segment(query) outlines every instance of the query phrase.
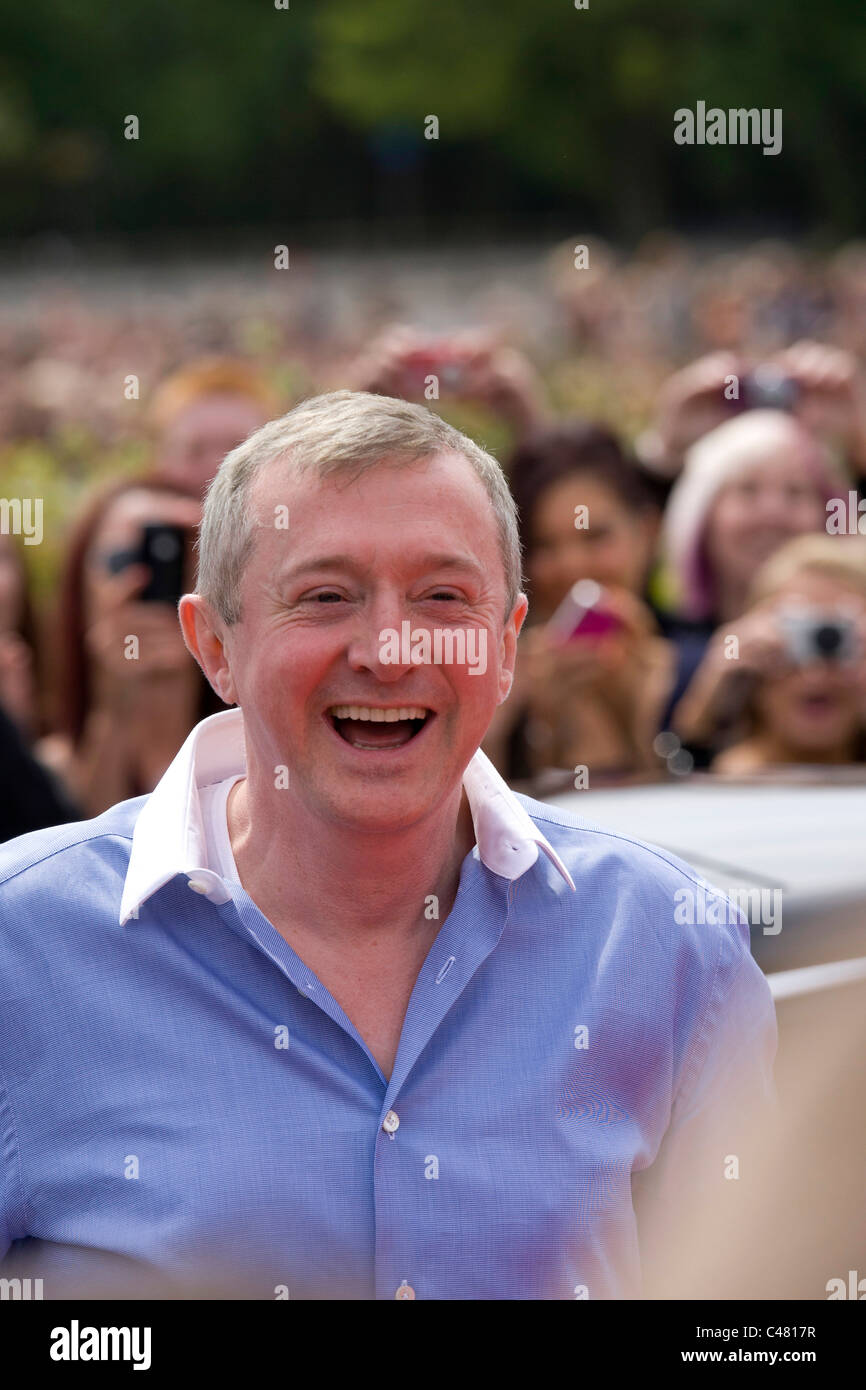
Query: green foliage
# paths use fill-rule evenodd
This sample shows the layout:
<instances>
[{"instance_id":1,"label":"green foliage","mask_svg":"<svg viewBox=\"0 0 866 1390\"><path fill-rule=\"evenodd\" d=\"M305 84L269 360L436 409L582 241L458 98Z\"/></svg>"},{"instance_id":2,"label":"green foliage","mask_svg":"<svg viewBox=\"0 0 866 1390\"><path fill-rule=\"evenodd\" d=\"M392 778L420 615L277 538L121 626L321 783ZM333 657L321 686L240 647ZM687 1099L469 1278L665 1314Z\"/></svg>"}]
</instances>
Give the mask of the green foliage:
<instances>
[{"instance_id":1,"label":"green foliage","mask_svg":"<svg viewBox=\"0 0 866 1390\"><path fill-rule=\"evenodd\" d=\"M42 498L43 540L38 546L22 545L21 549L30 581L32 594L38 608L44 610L49 607L55 591L67 536L84 497L93 487L119 477L136 473L146 462L146 447L143 442L132 442L119 449L94 453L92 440L80 431L69 431L48 442L21 441L5 447L0 454L0 475L3 479L4 496Z\"/></svg>"},{"instance_id":2,"label":"green foliage","mask_svg":"<svg viewBox=\"0 0 866 1390\"><path fill-rule=\"evenodd\" d=\"M474 212L472 169L489 156L501 207L532 207L539 196L560 213L590 213L613 231L645 231L649 217L726 219L739 211L799 218L805 225L847 232L866 226L866 190L858 176L866 123L866 35L861 0L826 0L813 11L782 0L591 0L587 10L576 10L571 0L535 0L527 5L465 0L293 0L289 10L277 10L269 0L158 0L134 9L111 0L30 0L26 6L7 6L0 76L0 216L8 233L51 227L79 230L368 216L379 168L375 138L396 129L414 142L432 207ZM672 144L673 111L702 99L710 105L783 108L784 154L771 160L756 149L683 149ZM431 113L441 121L439 142L423 140L423 121ZM138 114L142 138L124 141L123 118Z\"/></svg>"}]
</instances>

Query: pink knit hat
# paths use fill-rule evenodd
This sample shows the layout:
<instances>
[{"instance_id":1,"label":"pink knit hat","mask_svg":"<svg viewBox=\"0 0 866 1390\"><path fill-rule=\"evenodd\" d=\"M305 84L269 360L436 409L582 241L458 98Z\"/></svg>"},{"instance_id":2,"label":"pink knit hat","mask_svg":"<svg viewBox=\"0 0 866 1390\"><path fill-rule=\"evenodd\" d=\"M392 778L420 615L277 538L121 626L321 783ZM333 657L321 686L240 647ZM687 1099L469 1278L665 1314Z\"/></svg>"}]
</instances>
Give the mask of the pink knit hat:
<instances>
[{"instance_id":1,"label":"pink knit hat","mask_svg":"<svg viewBox=\"0 0 866 1390\"><path fill-rule=\"evenodd\" d=\"M786 450L802 458L825 504L847 485L841 473L832 465L818 441L799 421L783 411L763 409L744 412L701 437L686 453L683 469L667 501L662 532L664 556L676 584L677 610L683 617L695 620L713 618L714 584L703 547L711 508L722 488L742 473L764 462L768 456Z\"/></svg>"}]
</instances>

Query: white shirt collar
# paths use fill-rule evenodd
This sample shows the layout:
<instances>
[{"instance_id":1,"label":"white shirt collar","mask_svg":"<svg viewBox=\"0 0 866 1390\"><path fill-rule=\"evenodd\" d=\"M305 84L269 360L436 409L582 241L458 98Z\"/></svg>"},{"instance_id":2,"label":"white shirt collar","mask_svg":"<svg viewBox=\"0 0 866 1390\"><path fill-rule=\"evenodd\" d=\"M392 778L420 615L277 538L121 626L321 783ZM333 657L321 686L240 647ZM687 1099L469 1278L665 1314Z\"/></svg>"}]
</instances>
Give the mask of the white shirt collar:
<instances>
[{"instance_id":1,"label":"white shirt collar","mask_svg":"<svg viewBox=\"0 0 866 1390\"><path fill-rule=\"evenodd\" d=\"M205 833L198 789L247 771L242 710L233 708L203 719L192 731L139 813L134 830L132 848L122 896L119 921L123 926L147 899L178 874L189 876L191 887L215 903L228 902L231 896L224 880L207 866ZM567 869L480 748L465 769L463 780L472 815L479 857L493 873L514 880L534 864L541 848L571 888L576 887Z\"/></svg>"}]
</instances>

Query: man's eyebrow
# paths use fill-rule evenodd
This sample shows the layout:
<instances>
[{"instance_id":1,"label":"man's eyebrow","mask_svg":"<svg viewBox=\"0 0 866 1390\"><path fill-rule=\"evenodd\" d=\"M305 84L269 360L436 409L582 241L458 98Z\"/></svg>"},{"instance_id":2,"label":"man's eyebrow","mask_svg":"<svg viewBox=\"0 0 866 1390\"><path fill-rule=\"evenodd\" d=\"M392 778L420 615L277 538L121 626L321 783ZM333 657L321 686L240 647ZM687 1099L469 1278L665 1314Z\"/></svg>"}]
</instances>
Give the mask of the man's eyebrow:
<instances>
[{"instance_id":1,"label":"man's eyebrow","mask_svg":"<svg viewBox=\"0 0 866 1390\"><path fill-rule=\"evenodd\" d=\"M279 578L284 580L296 578L300 575L327 571L342 570L357 574L363 573L364 567L356 564L343 554L313 557L307 560L301 559L294 564L290 563L279 571ZM469 556L443 552L424 554L411 562L411 568L419 573L442 569L456 570L476 576L483 575L484 571L480 562Z\"/></svg>"}]
</instances>

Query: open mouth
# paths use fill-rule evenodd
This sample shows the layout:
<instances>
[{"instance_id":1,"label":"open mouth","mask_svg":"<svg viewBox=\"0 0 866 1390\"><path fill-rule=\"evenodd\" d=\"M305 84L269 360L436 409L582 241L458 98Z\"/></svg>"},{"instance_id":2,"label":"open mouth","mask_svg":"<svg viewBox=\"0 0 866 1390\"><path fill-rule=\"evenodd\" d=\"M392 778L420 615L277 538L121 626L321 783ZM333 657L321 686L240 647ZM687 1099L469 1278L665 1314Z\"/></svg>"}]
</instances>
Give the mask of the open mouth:
<instances>
[{"instance_id":1,"label":"open mouth","mask_svg":"<svg viewBox=\"0 0 866 1390\"><path fill-rule=\"evenodd\" d=\"M351 705L339 705L328 708L327 718L339 736L347 743L358 750L377 751L401 748L411 742L435 716L431 709L411 705L387 708Z\"/></svg>"}]
</instances>

